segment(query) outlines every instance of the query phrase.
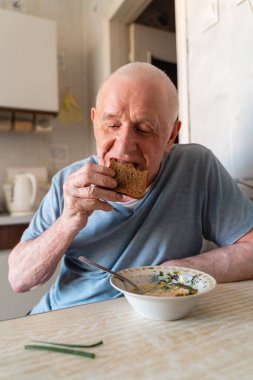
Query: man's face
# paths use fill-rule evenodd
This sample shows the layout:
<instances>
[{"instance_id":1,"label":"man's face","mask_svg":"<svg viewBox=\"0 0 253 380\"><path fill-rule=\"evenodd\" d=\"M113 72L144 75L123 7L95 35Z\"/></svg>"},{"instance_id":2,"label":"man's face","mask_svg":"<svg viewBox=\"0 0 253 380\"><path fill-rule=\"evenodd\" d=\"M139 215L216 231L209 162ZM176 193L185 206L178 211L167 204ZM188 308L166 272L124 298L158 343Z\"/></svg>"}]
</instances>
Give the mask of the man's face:
<instances>
[{"instance_id":1,"label":"man's face","mask_svg":"<svg viewBox=\"0 0 253 380\"><path fill-rule=\"evenodd\" d=\"M91 112L96 141L98 158L100 165L109 166L112 158L122 161L132 162L138 170L149 170L149 183L151 183L159 171L161 160L164 152L169 150L175 137L170 140L173 125L165 96L160 96L158 85L151 84L137 78L135 80L124 77L119 79L115 78L111 79L106 85L102 92L97 104L97 109L93 108Z\"/></svg>"}]
</instances>

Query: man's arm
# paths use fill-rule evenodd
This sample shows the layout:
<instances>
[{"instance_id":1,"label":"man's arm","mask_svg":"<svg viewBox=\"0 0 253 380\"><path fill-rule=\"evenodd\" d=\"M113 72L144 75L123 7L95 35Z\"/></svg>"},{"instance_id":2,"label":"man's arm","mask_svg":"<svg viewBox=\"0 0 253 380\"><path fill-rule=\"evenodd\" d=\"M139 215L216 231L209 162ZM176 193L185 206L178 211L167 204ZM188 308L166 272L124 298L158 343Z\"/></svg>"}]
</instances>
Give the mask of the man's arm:
<instances>
[{"instance_id":1,"label":"man's arm","mask_svg":"<svg viewBox=\"0 0 253 380\"><path fill-rule=\"evenodd\" d=\"M237 281L251 279L253 278L253 229L236 242L234 244L224 247L219 248L194 256L182 259L165 261L162 265L171 265L188 267L200 270L210 274L220 283L225 282Z\"/></svg>"},{"instance_id":2,"label":"man's arm","mask_svg":"<svg viewBox=\"0 0 253 380\"><path fill-rule=\"evenodd\" d=\"M46 282L53 274L61 258L76 234L75 230L72 233L60 217L53 225L40 236L32 240L19 242L15 248L12 251L9 257L9 281L14 291L19 292L25 292Z\"/></svg>"},{"instance_id":3,"label":"man's arm","mask_svg":"<svg viewBox=\"0 0 253 380\"><path fill-rule=\"evenodd\" d=\"M64 253L80 230L86 226L89 216L96 210L111 211L112 207L109 203L100 200L119 201L123 198L121 195L111 190L116 186L116 181L112 178L115 174L113 170L102 166L89 163L68 177L63 187L64 201L64 208L60 217L43 233L35 239L27 241L21 241L12 251L9 257L9 281L14 291L19 292L27 291L46 282L53 274L58 264Z\"/></svg>"}]
</instances>

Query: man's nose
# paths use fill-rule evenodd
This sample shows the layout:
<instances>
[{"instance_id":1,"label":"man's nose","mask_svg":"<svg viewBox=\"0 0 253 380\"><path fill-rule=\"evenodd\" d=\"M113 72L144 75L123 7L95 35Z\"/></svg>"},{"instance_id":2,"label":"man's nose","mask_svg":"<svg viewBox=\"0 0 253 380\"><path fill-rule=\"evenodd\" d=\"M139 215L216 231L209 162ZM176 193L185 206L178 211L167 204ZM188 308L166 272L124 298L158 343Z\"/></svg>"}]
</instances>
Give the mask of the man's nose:
<instances>
[{"instance_id":1,"label":"man's nose","mask_svg":"<svg viewBox=\"0 0 253 380\"><path fill-rule=\"evenodd\" d=\"M130 124L122 126L118 132L117 141L118 148L121 154L130 153L136 151L137 147L137 141L133 126Z\"/></svg>"}]
</instances>

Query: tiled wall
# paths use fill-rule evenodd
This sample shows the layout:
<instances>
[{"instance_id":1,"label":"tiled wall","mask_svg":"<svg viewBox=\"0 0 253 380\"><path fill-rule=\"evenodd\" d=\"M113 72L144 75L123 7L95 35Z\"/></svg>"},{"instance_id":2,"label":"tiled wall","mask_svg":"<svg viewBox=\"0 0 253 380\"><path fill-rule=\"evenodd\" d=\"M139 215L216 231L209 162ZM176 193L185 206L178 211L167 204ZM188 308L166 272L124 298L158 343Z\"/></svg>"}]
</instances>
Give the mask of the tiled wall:
<instances>
[{"instance_id":1,"label":"tiled wall","mask_svg":"<svg viewBox=\"0 0 253 380\"><path fill-rule=\"evenodd\" d=\"M10 132L0 132L0 211L3 205L3 198L2 185L5 180L5 171L6 167L15 166L47 166L51 177L59 168L94 153L95 153L92 126L90 118L87 77L88 68L87 57L88 53L87 42L87 22L86 22L88 2L81 0L22 0L15 2L7 0L0 0L0 8L7 9L15 12L19 12L57 21L59 69L59 94L61 103L65 89L69 87L84 116L82 123L71 125L61 125L59 118L55 119L52 132L41 134ZM19 8L14 8L13 3L17 4ZM60 154L55 153L64 151L64 155Z\"/></svg>"}]
</instances>

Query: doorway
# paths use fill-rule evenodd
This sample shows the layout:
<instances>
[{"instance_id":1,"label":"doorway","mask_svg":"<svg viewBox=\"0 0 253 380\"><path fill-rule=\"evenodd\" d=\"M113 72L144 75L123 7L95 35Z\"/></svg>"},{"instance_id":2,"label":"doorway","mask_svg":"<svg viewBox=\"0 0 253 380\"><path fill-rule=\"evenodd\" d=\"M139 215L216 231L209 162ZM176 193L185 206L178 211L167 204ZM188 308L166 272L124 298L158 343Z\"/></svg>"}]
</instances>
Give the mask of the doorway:
<instances>
[{"instance_id":1,"label":"doorway","mask_svg":"<svg viewBox=\"0 0 253 380\"><path fill-rule=\"evenodd\" d=\"M163 60L152 56L151 59L151 63L155 66L164 71L170 78L175 86L176 88L177 86L177 64L172 62L165 61Z\"/></svg>"},{"instance_id":2,"label":"doorway","mask_svg":"<svg viewBox=\"0 0 253 380\"><path fill-rule=\"evenodd\" d=\"M148 37L146 34L146 39L148 42L147 61L164 71L170 78L177 88L177 65L176 42L175 12L175 7L174 0L153 0L134 22L136 24L145 26L151 28ZM167 42L167 46L162 45L160 51L156 54L154 52L162 39ZM166 32L162 34L155 33L154 29ZM149 37L153 32L154 38ZM167 50L169 50L168 54L165 56ZM130 47L131 45L131 39L130 41Z\"/></svg>"}]
</instances>

